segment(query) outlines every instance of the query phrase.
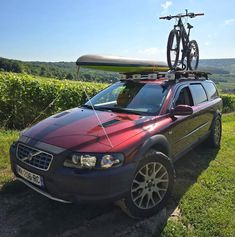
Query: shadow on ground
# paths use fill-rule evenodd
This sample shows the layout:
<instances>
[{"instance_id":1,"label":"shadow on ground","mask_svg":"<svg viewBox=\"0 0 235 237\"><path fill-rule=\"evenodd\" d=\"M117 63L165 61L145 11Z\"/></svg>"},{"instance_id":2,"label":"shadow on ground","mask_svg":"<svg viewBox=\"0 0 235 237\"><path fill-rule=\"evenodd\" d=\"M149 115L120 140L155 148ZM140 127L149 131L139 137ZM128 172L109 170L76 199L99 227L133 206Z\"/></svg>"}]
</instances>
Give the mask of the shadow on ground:
<instances>
[{"instance_id":1,"label":"shadow on ground","mask_svg":"<svg viewBox=\"0 0 235 237\"><path fill-rule=\"evenodd\" d=\"M110 203L101 205L89 204L63 204L52 201L36 193L17 181L13 181L4 185L0 191L0 237L12 237L17 236L27 237L32 236L37 237L42 236L47 237L51 236L66 237L79 236L94 237L92 236L100 237L121 236L136 237L153 236L159 236L160 229L162 229L167 220L176 208L181 198L191 185L195 183L199 175L208 167L211 160L215 159L218 150L207 149L204 144L190 152L178 161L175 164L176 173L177 177L173 194L167 204L165 209L160 212L155 216L141 221L131 219L121 212L119 208Z\"/></svg>"},{"instance_id":2,"label":"shadow on ground","mask_svg":"<svg viewBox=\"0 0 235 237\"><path fill-rule=\"evenodd\" d=\"M175 162L176 180L172 196L168 202L167 206L168 212L168 216L171 215L172 211L174 211L178 204L181 198L188 189L195 183L196 183L198 178L203 171L207 169L211 161L215 159L217 154L219 150L217 149L208 148L206 144L202 143L200 146L193 150L177 161Z\"/></svg>"}]
</instances>

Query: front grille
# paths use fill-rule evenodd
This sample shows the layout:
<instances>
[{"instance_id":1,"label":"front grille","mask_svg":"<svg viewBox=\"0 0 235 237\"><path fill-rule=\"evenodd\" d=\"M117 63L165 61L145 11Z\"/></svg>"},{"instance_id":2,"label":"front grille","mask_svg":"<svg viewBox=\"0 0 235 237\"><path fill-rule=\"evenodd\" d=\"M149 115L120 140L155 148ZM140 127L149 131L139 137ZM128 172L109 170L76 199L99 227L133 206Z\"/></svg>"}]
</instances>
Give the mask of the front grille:
<instances>
[{"instance_id":1,"label":"front grille","mask_svg":"<svg viewBox=\"0 0 235 237\"><path fill-rule=\"evenodd\" d=\"M48 170L52 161L53 157L53 155L29 146L19 143L17 147L17 150L16 155L19 160L35 168L42 170Z\"/></svg>"}]
</instances>

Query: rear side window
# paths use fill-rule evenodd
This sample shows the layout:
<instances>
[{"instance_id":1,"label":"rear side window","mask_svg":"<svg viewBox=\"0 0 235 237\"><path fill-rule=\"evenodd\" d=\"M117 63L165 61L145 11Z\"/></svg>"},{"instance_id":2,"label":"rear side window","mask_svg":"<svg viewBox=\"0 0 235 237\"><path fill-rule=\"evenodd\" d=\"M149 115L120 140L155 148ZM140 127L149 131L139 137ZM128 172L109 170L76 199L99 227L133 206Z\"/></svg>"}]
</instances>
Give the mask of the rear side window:
<instances>
[{"instance_id":1,"label":"rear side window","mask_svg":"<svg viewBox=\"0 0 235 237\"><path fill-rule=\"evenodd\" d=\"M175 106L180 105L186 105L193 106L193 102L191 93L188 86L186 87L185 87L181 89L179 94L175 102Z\"/></svg>"},{"instance_id":2,"label":"rear side window","mask_svg":"<svg viewBox=\"0 0 235 237\"><path fill-rule=\"evenodd\" d=\"M201 84L193 84L191 85L190 86L190 87L194 101L194 104L197 105L206 101L207 101L207 96L205 91Z\"/></svg>"},{"instance_id":3,"label":"rear side window","mask_svg":"<svg viewBox=\"0 0 235 237\"><path fill-rule=\"evenodd\" d=\"M211 99L214 99L218 97L218 93L213 83L211 82L204 82L203 85L206 90L208 97L209 101Z\"/></svg>"}]
</instances>

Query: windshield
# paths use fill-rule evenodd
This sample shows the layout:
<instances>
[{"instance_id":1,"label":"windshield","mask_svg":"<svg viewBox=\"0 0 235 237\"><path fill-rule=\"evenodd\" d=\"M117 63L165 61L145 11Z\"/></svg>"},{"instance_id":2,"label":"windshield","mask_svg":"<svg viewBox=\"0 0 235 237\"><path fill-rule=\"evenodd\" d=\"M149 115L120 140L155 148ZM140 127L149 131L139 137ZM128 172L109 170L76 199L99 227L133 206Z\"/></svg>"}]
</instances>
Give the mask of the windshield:
<instances>
[{"instance_id":1,"label":"windshield","mask_svg":"<svg viewBox=\"0 0 235 237\"><path fill-rule=\"evenodd\" d=\"M165 98L168 90L166 86L156 84L135 82L131 81L125 82L118 82L112 85L106 89L102 91L92 98L90 102L89 100L85 105L87 108L94 106L95 109L99 110L109 110L118 112L139 114L150 115L155 115L159 113Z\"/></svg>"}]
</instances>

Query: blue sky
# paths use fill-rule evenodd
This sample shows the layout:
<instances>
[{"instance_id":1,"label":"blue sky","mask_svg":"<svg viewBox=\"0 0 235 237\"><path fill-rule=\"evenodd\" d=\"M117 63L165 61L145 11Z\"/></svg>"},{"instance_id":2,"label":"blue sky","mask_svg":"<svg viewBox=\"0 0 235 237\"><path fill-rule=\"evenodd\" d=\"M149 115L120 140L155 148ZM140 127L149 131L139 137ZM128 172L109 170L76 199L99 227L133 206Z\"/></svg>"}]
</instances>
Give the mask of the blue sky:
<instances>
[{"instance_id":1,"label":"blue sky","mask_svg":"<svg viewBox=\"0 0 235 237\"><path fill-rule=\"evenodd\" d=\"M0 56L14 59L27 60L50 61L74 61L80 56L84 54L100 54L165 60L166 56L166 44L169 32L173 25L174 21L165 21L157 19L159 16L183 12L186 8L194 12L204 12L205 16L188 20L194 27L190 38L198 40L200 51L200 58L218 58L235 57L235 48L234 44L235 34L235 0L229 0L218 1L208 0L97 0L1 0L0 7L0 30L1 34L0 41Z\"/></svg>"}]
</instances>

